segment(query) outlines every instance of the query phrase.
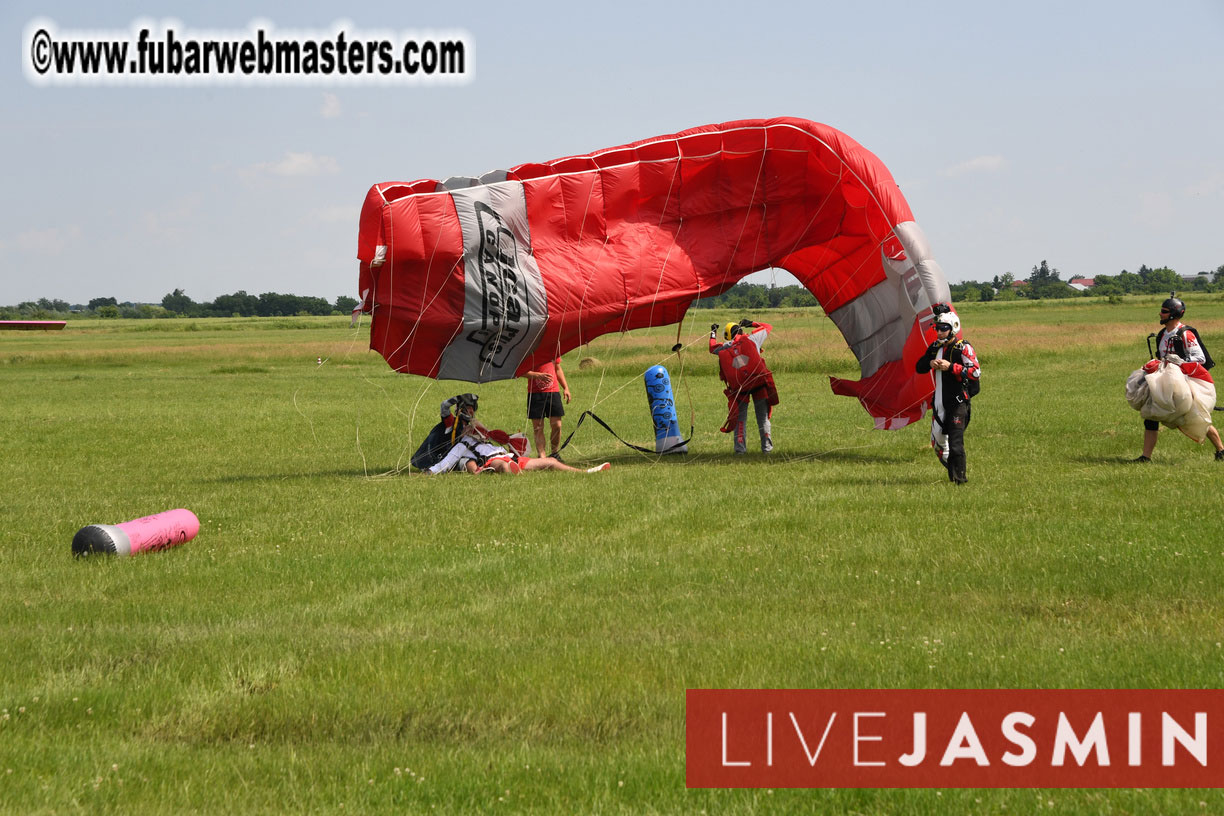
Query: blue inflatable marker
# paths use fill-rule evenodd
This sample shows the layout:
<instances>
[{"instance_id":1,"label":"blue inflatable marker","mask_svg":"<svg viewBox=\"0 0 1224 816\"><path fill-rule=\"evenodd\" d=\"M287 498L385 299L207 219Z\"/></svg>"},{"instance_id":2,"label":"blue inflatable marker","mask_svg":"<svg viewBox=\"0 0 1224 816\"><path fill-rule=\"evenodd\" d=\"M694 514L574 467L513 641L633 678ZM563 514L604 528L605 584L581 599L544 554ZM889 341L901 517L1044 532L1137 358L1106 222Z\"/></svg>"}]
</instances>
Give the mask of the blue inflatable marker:
<instances>
[{"instance_id":1,"label":"blue inflatable marker","mask_svg":"<svg viewBox=\"0 0 1224 816\"><path fill-rule=\"evenodd\" d=\"M680 432L670 379L666 368L660 365L648 369L644 376L647 396L655 431L655 439L656 453L668 453L687 454L687 449Z\"/></svg>"}]
</instances>

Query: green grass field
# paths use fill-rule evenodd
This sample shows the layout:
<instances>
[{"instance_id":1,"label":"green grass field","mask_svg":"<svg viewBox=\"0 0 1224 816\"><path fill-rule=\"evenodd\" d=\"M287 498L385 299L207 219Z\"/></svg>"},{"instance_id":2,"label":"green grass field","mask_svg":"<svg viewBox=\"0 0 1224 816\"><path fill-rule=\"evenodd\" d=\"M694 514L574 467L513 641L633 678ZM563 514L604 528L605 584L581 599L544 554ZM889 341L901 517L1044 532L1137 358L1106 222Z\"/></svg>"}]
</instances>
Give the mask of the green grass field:
<instances>
[{"instance_id":1,"label":"green grass field","mask_svg":"<svg viewBox=\"0 0 1224 816\"><path fill-rule=\"evenodd\" d=\"M443 398L472 386L393 374L343 318L72 322L61 334L0 333L0 443L4 459L0 518L0 811L8 813L490 813L1221 813L1224 797L1215 790L686 790L684 780L685 688L1220 688L1224 681L1224 465L1175 431L1163 431L1152 465L1127 464L1140 450L1142 423L1122 398L1125 376L1144 361L1160 297L1111 304L1080 301L966 305L960 310L985 372L967 437L970 485L954 488L928 447L929 422L894 432L875 431L857 402L830 394L828 375L858 377L845 343L818 310L771 313L776 334L765 347L783 399L774 416L775 456L731 457L715 359L704 350L709 323L743 316L694 310L682 326L683 358L668 354L676 327L605 338L564 358L574 398L565 426L591 407L631 442L653 444L641 372L659 361L670 367L684 428L696 421L689 457L637 455L588 421L566 451L571 462L614 462L609 474L427 478L404 470ZM203 524L196 540L168 552L127 559L72 559L69 542L84 524L115 523L177 507L193 509ZM480 387L483 422L512 431L526 428L522 382ZM1188 316L1224 359L1224 298L1190 298Z\"/></svg>"}]
</instances>

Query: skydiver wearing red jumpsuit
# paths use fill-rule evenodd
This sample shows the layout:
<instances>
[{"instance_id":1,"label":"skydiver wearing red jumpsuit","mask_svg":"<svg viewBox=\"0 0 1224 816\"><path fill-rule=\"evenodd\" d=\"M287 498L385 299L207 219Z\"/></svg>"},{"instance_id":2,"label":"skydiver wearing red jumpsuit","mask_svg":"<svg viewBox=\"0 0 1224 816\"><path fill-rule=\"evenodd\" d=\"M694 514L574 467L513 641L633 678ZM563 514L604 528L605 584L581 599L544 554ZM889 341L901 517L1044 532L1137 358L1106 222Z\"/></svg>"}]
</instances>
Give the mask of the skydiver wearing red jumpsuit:
<instances>
[{"instance_id":1,"label":"skydiver wearing red jumpsuit","mask_svg":"<svg viewBox=\"0 0 1224 816\"><path fill-rule=\"evenodd\" d=\"M728 399L728 419L720 430L724 432L734 431L734 454L746 453L746 424L749 398L753 403L760 434L761 450L768 455L773 449L770 420L773 408L779 401L772 374L759 352L773 327L767 323L758 323L745 319L738 324L730 323L722 330L723 343L719 341L719 326L712 324L708 350L719 357L720 377L726 384L724 392Z\"/></svg>"}]
</instances>

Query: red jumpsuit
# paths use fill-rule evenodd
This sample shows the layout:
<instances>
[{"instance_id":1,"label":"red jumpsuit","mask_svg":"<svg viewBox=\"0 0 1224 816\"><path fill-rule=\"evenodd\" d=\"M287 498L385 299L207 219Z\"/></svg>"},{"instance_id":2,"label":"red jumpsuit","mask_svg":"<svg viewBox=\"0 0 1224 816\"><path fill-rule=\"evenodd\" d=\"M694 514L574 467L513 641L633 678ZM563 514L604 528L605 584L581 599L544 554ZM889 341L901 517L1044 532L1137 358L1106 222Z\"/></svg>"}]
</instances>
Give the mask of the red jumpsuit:
<instances>
[{"instance_id":1,"label":"red jumpsuit","mask_svg":"<svg viewBox=\"0 0 1224 816\"><path fill-rule=\"evenodd\" d=\"M734 431L734 452L738 454L746 453L746 424L749 399L753 402L759 430L762 452L769 453L773 449L770 420L773 406L779 401L772 374L759 352L773 327L766 323L753 323L750 333L740 333L728 342L719 342L716 329L711 331L710 352L719 356L720 379L726 383L725 393L728 398L728 420L721 429L724 433Z\"/></svg>"}]
</instances>

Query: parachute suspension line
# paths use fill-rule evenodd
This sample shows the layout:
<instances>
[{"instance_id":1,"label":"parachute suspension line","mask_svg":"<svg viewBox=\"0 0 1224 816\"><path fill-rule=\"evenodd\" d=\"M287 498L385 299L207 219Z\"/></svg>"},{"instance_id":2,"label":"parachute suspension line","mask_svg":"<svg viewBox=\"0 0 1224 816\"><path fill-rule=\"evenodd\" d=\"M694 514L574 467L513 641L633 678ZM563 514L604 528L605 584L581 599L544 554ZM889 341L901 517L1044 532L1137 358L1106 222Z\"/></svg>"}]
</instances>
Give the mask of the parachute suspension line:
<instances>
[{"instance_id":1,"label":"parachute suspension line","mask_svg":"<svg viewBox=\"0 0 1224 816\"><path fill-rule=\"evenodd\" d=\"M583 289L578 301L578 337L582 344L586 344L585 336L583 330L583 318L585 310L585 302L591 286L595 270L591 268L581 270L584 284ZM586 218L590 211L594 193L595 183L594 179L600 178L597 174L593 179L583 206L582 225L579 235L580 240L585 233ZM563 311L568 311L572 295L567 292L567 296ZM605 233L603 247L606 247L609 239ZM559 332L558 337L558 351L560 346L561 339Z\"/></svg>"},{"instance_id":2,"label":"parachute suspension line","mask_svg":"<svg viewBox=\"0 0 1224 816\"><path fill-rule=\"evenodd\" d=\"M422 285L422 305L418 313L423 315L433 304L440 295L451 272L458 268L460 262L458 259L443 276L438 288L428 302L424 302L429 284L428 270L432 270L432 264L441 241L441 235L436 235L434 244L430 251L430 256L426 266L427 273L426 278ZM419 322L412 327L405 339L409 344L407 353L410 359L415 343ZM440 357L435 362L436 366L441 358Z\"/></svg>"},{"instance_id":3,"label":"parachute suspension line","mask_svg":"<svg viewBox=\"0 0 1224 816\"><path fill-rule=\"evenodd\" d=\"M433 388L436 381L427 378L423 388L419 390L417 398L414 402L408 424L409 432L407 445L401 451L394 468L385 475L394 476L399 474L405 470L411 471L411 459L406 467L402 464L405 454L411 457L410 451L414 450L412 435L412 429L415 425L415 417L418 412L420 403Z\"/></svg>"},{"instance_id":4,"label":"parachute suspension line","mask_svg":"<svg viewBox=\"0 0 1224 816\"><path fill-rule=\"evenodd\" d=\"M732 250L727 259L727 266L724 272L724 276L734 265L736 255L749 221L751 214L752 206L761 183L765 165L766 148L760 151L760 162L754 182L754 186L750 196L748 206L745 210L743 221ZM760 234L758 233L752 256L755 262L755 253L760 241Z\"/></svg>"},{"instance_id":5,"label":"parachute suspension line","mask_svg":"<svg viewBox=\"0 0 1224 816\"><path fill-rule=\"evenodd\" d=\"M355 444L358 455L361 457L364 477L369 477L368 466L364 452L361 444L360 435L360 421L361 415L359 406L355 429Z\"/></svg>"},{"instance_id":6,"label":"parachute suspension line","mask_svg":"<svg viewBox=\"0 0 1224 816\"><path fill-rule=\"evenodd\" d=\"M458 268L460 262L456 261L442 277L442 282L426 303L425 299L428 294L428 287L429 281L428 274L422 285L422 303L419 309L419 314L424 314L440 296L445 286L448 274ZM420 323L413 325L399 345L392 350L389 354L395 354L408 345L408 355L411 356ZM394 263L392 259L391 280L388 286L389 290L394 291ZM426 268L432 268L432 261L438 246L436 241L434 247L431 251L430 261ZM387 321L386 332L390 331L390 321ZM452 341L455 335L451 336Z\"/></svg>"},{"instance_id":7,"label":"parachute suspension line","mask_svg":"<svg viewBox=\"0 0 1224 816\"><path fill-rule=\"evenodd\" d=\"M405 414L395 401L391 399L384 387L383 392L398 413L407 418L408 436L406 445L401 451L392 470L379 475L386 477L399 475L405 469L403 463L405 454L410 453L413 447L413 428L421 401L432 388L433 381L426 378L416 397L410 414ZM442 283L430 294L428 273L422 285L422 301L418 314L424 314L441 295L450 272L458 268L460 262L456 261L442 277ZM397 354L407 345L407 355L411 357L420 324L416 323L406 334L403 340L390 354ZM436 255L440 240L440 235L431 249L429 261L426 266L427 271L432 269L432 262ZM461 321L444 346L449 344L463 330ZM394 271L394 253L389 250L388 254L392 259L392 280L388 288L393 291ZM435 359L435 368L440 362L441 356ZM387 326L389 331L391 321L387 320Z\"/></svg>"},{"instance_id":8,"label":"parachute suspension line","mask_svg":"<svg viewBox=\"0 0 1224 816\"><path fill-rule=\"evenodd\" d=\"M379 475L384 476L394 476L402 472L404 454L412 448L412 431L420 402L432 387L432 381L427 380L419 391L410 414L404 412L380 383L374 383L365 375L365 381L378 386L395 411L408 420L408 439L406 447L401 451L392 470ZM442 283L430 296L428 286L429 281L428 274L422 288L422 304L419 311L422 314L429 309L441 294L449 273L458 267L460 262L456 261L442 278ZM410 357L416 338L419 323L411 328L397 347L390 352L391 355L398 354L407 344ZM394 291L395 266L394 253L389 245L388 249L389 265L388 291ZM431 250L430 261L426 268L430 270L440 242L440 236ZM359 452L363 461L363 471L369 476L365 457L358 440ZM446 343L447 346L462 330L461 322ZM389 319L384 330L389 334L391 323ZM441 359L439 355L434 365Z\"/></svg>"},{"instance_id":9,"label":"parachute suspension line","mask_svg":"<svg viewBox=\"0 0 1224 816\"><path fill-rule=\"evenodd\" d=\"M825 194L819 205L812 214L812 216L802 230L798 232L795 241L792 245L791 249L786 253L786 256L793 254L807 235L812 226L823 211L825 207L833 198L833 191L831 190ZM823 251L828 254L828 248Z\"/></svg>"},{"instance_id":10,"label":"parachute suspension line","mask_svg":"<svg viewBox=\"0 0 1224 816\"><path fill-rule=\"evenodd\" d=\"M865 258L838 289L834 294L838 293L853 280L854 276L869 259ZM872 384L863 392L862 397L873 397L883 386L878 384ZM890 229L889 235L877 240L876 251L882 254L884 245L890 236L895 236L895 230ZM893 326L885 337L885 341L891 341L904 328ZM911 408L921 403L923 400L917 400L906 407ZM859 360L860 368L863 361Z\"/></svg>"},{"instance_id":11,"label":"parachute suspension line","mask_svg":"<svg viewBox=\"0 0 1224 816\"><path fill-rule=\"evenodd\" d=\"M579 339L583 340L582 325L582 320L586 298L589 291L595 270L591 269L582 270L584 286L578 302L578 331ZM586 219L590 212L596 184L596 180L601 179L599 175L594 175L583 206L580 230L578 234L578 242L582 241L585 235ZM562 313L568 313L573 294L567 291ZM558 331L556 352L560 350L561 338L561 332ZM565 203L565 198L561 195L561 204L564 211ZM603 246L606 247L609 237L605 234ZM568 218L568 213L563 213L563 217ZM554 357L561 356L554 352Z\"/></svg>"},{"instance_id":12,"label":"parachute suspension line","mask_svg":"<svg viewBox=\"0 0 1224 816\"><path fill-rule=\"evenodd\" d=\"M593 279L593 270L586 271L583 291L579 303L579 337L584 341L584 345L589 345L582 330L582 319L585 312L585 304ZM591 401L591 407L588 413L601 401L600 397L606 377L608 365L600 365L600 378ZM678 162L673 171L673 175L669 183L668 194L660 214L659 226L661 226L666 214L667 205L670 201L671 194L678 171ZM626 331L623 318L618 338L612 350L618 355L623 344ZM585 205L583 222L585 226L585 217L589 211L594 189L593 183ZM657 298L658 289L657 288L651 306L651 315ZM603 247L606 247L610 237L605 235ZM626 303L625 316L629 316L628 303ZM661 286L662 276L660 272L659 286ZM570 438L567 438L564 444L568 444ZM617 388L613 395L622 389Z\"/></svg>"},{"instance_id":13,"label":"parachute suspension line","mask_svg":"<svg viewBox=\"0 0 1224 816\"><path fill-rule=\"evenodd\" d=\"M677 342L674 349L679 365L679 375L678 379L683 383L690 408L690 439L692 438L695 425L695 406L690 387L685 376L685 363L681 352L688 346L682 346L680 342L680 337L683 321L679 321L677 328ZM691 342L687 345L692 345L700 340L700 336Z\"/></svg>"},{"instance_id":14,"label":"parachute suspension line","mask_svg":"<svg viewBox=\"0 0 1224 816\"><path fill-rule=\"evenodd\" d=\"M596 269L592 268L582 270L583 288L578 300L577 312L578 316L578 338L583 344L589 346L589 342L586 338L583 327L586 300L590 292ZM580 237L585 234L586 218L590 212L595 186L595 180L602 177L595 175L584 203L582 222L582 231ZM601 249L606 248L610 238L605 234ZM600 383L596 390L596 400L599 389L601 385L604 371L602 366ZM571 296L567 293L566 309L568 309ZM560 332L558 338L558 351L560 342Z\"/></svg>"},{"instance_id":15,"label":"parachute suspension line","mask_svg":"<svg viewBox=\"0 0 1224 816\"><path fill-rule=\"evenodd\" d=\"M582 269L583 288L578 300L578 339L582 341L582 345L589 347L589 342L586 337L583 328L585 312L585 304L594 279L595 268ZM580 235L584 234L587 216L590 212L595 186L595 180L603 177L595 175L584 203L582 222L583 231ZM598 398L606 372L606 366L600 366L600 379L591 403L591 409L598 402ZM605 230L605 235L601 249L605 249L610 239ZM568 294L566 304L567 310L570 301ZM560 340L560 334L558 334L558 351ZM568 436L564 444L569 442Z\"/></svg>"},{"instance_id":16,"label":"parachute suspension line","mask_svg":"<svg viewBox=\"0 0 1224 816\"><path fill-rule=\"evenodd\" d=\"M672 235L672 241L668 249L658 275L655 290L652 296L651 307L648 322L653 326L653 316L659 293L670 256L678 243L678 235L683 226L684 220L682 215L675 231ZM667 209L669 205L679 171L680 161L678 157L673 168L673 174L669 182L669 187L660 213L659 220L656 226L661 229L667 215Z\"/></svg>"},{"instance_id":17,"label":"parachute suspension line","mask_svg":"<svg viewBox=\"0 0 1224 816\"><path fill-rule=\"evenodd\" d=\"M846 176L853 178L858 182L871 201L880 212L884 212L884 207L876 195L874 189L855 173L839 152L820 139L813 137L815 141L829 150L830 154L836 157L839 163L839 181ZM794 252L800 241L832 196L832 190L830 190L805 229L798 236L795 243L790 252ZM843 281L843 285L833 294L837 294L854 279L854 272ZM884 244L889 237L879 238L877 244L877 251L882 253ZM875 392L874 387L863 396L869 396ZM895 229L890 228L889 233L895 236ZM825 249L826 254L831 250ZM892 339L892 335L887 339Z\"/></svg>"},{"instance_id":18,"label":"parachute suspension line","mask_svg":"<svg viewBox=\"0 0 1224 816\"><path fill-rule=\"evenodd\" d=\"M638 378L630 378L605 397L601 398L608 367L604 364L600 369L600 378L590 407L579 420L579 425L586 414L591 416L624 444L643 453L654 453L632 445L623 440L594 413L594 408L601 402L614 396ZM673 239L657 278L656 289L652 295L649 322L653 324L653 314L662 285L664 273L671 253L678 244L677 237L684 224L684 219L680 218L673 235ZM680 163L678 159L673 166L673 173L669 182L669 188L662 207L657 225L660 229L667 216L668 207L678 178ZM619 356L627 331L623 320L628 318L630 311L626 302L625 317L622 321L620 334L613 350ZM573 436L572 432L561 447L565 447ZM584 304L587 289L584 289L583 298ZM666 361L665 357L659 364ZM588 289L590 280L588 276Z\"/></svg>"},{"instance_id":19,"label":"parachute suspension line","mask_svg":"<svg viewBox=\"0 0 1224 816\"><path fill-rule=\"evenodd\" d=\"M678 236L685 220L681 217L676 229L672 234L673 239L669 247L657 279L656 288L652 297L649 323L653 324L654 311L662 285L664 275L672 252L678 246ZM673 167L673 173L669 183L669 187L660 214L657 226L661 228L666 216L679 173L680 163L679 156ZM684 347L681 341L681 334L683 327L683 318L677 324L677 330L676 341L671 351L676 354L677 360L680 364L679 379L683 380L684 365L681 353ZM690 439L695 425L695 408L691 413ZM690 402L690 408L692 409L691 391L689 392ZM697 289L701 291L701 283L699 279ZM689 385L685 381L686 391Z\"/></svg>"},{"instance_id":20,"label":"parachute suspension line","mask_svg":"<svg viewBox=\"0 0 1224 816\"><path fill-rule=\"evenodd\" d=\"M408 419L408 440L405 448L401 450L393 469L381 475L386 476L396 476L404 470L402 463L405 453L409 453L412 448L413 437L412 430L421 400L432 388L435 381L425 377L423 384L419 391L410 414L406 414L390 396L384 387L383 392L397 412ZM413 326L403 341L394 351L397 352L404 347L405 342L409 344L409 354L410 356L419 323ZM440 295L441 291L441 286L421 308L421 313L427 310ZM443 346L449 345L463 329L461 322ZM440 361L440 355L435 361L435 367ZM457 262L450 270L457 267Z\"/></svg>"},{"instance_id":21,"label":"parachute suspension line","mask_svg":"<svg viewBox=\"0 0 1224 816\"><path fill-rule=\"evenodd\" d=\"M656 465L660 452L643 447L634 445L621 438L610 426L594 413L594 404L591 409L584 411L580 416L576 425L557 450L566 448L588 415L604 428L623 444L646 457L654 457ZM604 399L610 399L637 379L635 376L608 394ZM657 361L654 365L662 365L675 352L678 356L678 351L669 353ZM686 444L692 439L692 432L695 425L694 421L690 428L689 438L678 444ZM690 346L702 338L699 337L689 343ZM695 420L695 409L692 414Z\"/></svg>"}]
</instances>

